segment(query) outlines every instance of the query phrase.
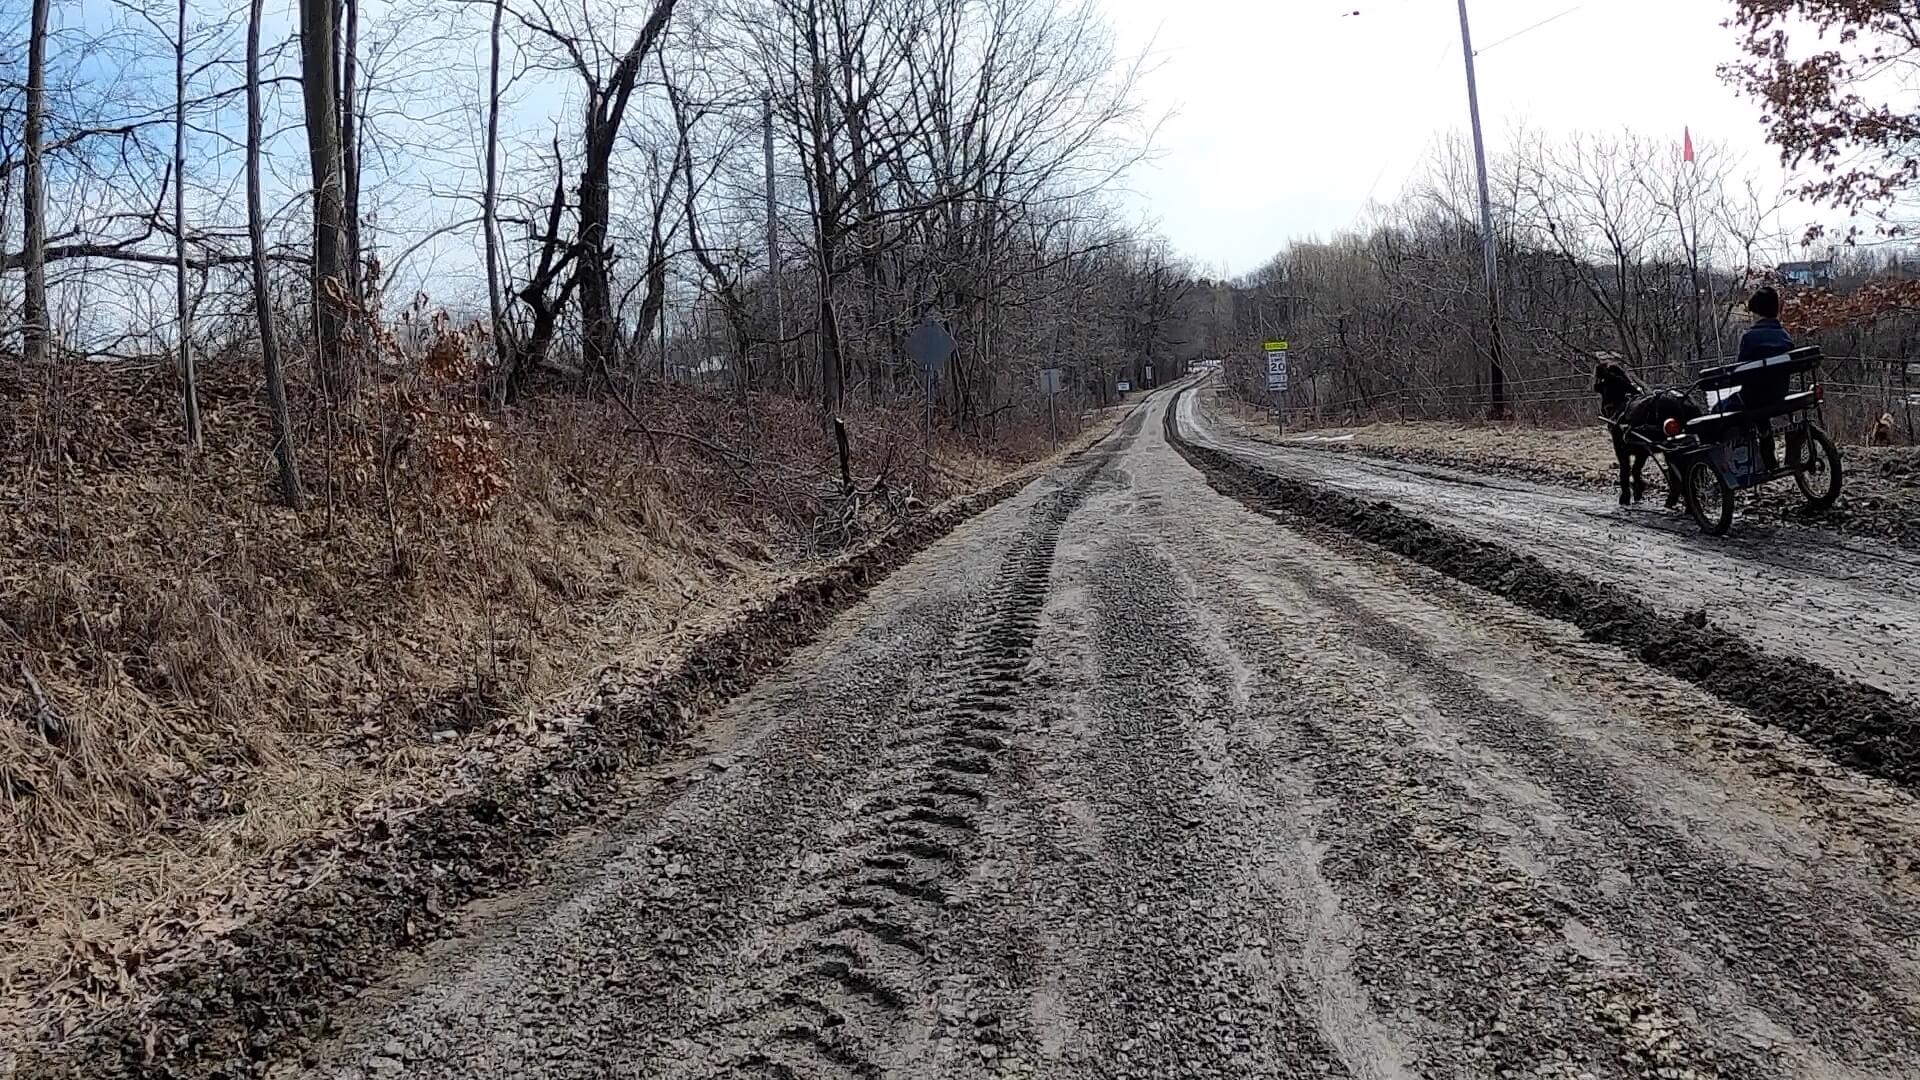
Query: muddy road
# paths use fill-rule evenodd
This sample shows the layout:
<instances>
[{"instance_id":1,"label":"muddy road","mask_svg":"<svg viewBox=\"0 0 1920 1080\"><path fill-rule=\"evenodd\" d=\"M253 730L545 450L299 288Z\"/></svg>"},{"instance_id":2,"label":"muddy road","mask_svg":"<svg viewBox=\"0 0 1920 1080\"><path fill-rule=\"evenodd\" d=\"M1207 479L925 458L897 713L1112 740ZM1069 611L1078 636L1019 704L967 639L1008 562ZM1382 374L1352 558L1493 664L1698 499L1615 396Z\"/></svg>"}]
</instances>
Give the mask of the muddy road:
<instances>
[{"instance_id":1,"label":"muddy road","mask_svg":"<svg viewBox=\"0 0 1920 1080\"><path fill-rule=\"evenodd\" d=\"M284 1075L322 1077L1067 1077L1878 1077L1920 1075L1920 807L1907 791L1851 771L1706 693L1555 623L1379 550L1280 522L1213 490L1164 437L1162 395L1097 452L966 525L914 561L708 727L702 754L635 780L619 827L573 840L536 885L464 917L463 931L364 995Z\"/></svg>"},{"instance_id":2,"label":"muddy road","mask_svg":"<svg viewBox=\"0 0 1920 1080\"><path fill-rule=\"evenodd\" d=\"M1217 423L1209 407L1210 387L1184 396L1179 420L1188 437L1276 471L1359 497L1382 501L1496 543L1518 547L1553 565L1630 589L1657 606L1676 612L1704 612L1708 620L1781 653L1803 656L1863 682L1920 702L1920 554L1863 538L1749 520L1737 520L1733 536L1705 538L1683 511L1666 512L1660 491L1638 506L1621 508L1616 496L1455 469L1285 447L1234 436ZM1790 482L1765 488L1759 497L1794 503L1800 495ZM1595 438L1595 458L1610 460L1611 448Z\"/></svg>"}]
</instances>

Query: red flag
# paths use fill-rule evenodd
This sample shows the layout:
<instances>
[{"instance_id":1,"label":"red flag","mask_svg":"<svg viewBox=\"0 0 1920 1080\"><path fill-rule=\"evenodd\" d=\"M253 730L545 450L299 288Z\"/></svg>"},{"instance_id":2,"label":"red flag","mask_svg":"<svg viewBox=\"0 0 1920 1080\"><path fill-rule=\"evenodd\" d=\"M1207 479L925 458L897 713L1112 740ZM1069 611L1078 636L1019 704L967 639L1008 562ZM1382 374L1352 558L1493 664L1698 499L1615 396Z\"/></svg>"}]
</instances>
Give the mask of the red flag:
<instances>
[{"instance_id":1,"label":"red flag","mask_svg":"<svg viewBox=\"0 0 1920 1080\"><path fill-rule=\"evenodd\" d=\"M1683 157L1684 162L1695 162L1695 153L1690 131L1690 127L1684 128Z\"/></svg>"}]
</instances>

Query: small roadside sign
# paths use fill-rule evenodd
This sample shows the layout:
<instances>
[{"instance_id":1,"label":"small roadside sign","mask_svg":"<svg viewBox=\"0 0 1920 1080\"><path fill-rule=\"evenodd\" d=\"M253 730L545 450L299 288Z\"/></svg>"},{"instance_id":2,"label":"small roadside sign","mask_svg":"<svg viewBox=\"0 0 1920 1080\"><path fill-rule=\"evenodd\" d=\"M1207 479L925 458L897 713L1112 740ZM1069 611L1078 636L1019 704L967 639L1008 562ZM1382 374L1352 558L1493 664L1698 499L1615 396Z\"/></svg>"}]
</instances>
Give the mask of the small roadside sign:
<instances>
[{"instance_id":1,"label":"small roadside sign","mask_svg":"<svg viewBox=\"0 0 1920 1080\"><path fill-rule=\"evenodd\" d=\"M940 368L957 349L957 344L938 319L929 314L909 337L905 345L905 351L923 370L925 382L925 413L923 451L923 461L930 461L933 426L934 394Z\"/></svg>"},{"instance_id":2,"label":"small roadside sign","mask_svg":"<svg viewBox=\"0 0 1920 1080\"><path fill-rule=\"evenodd\" d=\"M946 361L958 345L941 323L931 316L927 316L906 342L906 353L917 362L921 368L930 374Z\"/></svg>"},{"instance_id":3,"label":"small roadside sign","mask_svg":"<svg viewBox=\"0 0 1920 1080\"><path fill-rule=\"evenodd\" d=\"M1051 396L1064 392L1064 374L1062 369L1050 368L1042 370L1039 374L1039 388L1041 393Z\"/></svg>"},{"instance_id":4,"label":"small roadside sign","mask_svg":"<svg viewBox=\"0 0 1920 1080\"><path fill-rule=\"evenodd\" d=\"M1267 389L1271 392L1286 392L1289 384L1288 355L1288 343L1283 341L1265 343L1267 368Z\"/></svg>"},{"instance_id":5,"label":"small roadside sign","mask_svg":"<svg viewBox=\"0 0 1920 1080\"><path fill-rule=\"evenodd\" d=\"M1120 380L1117 385L1118 392L1123 394L1131 391L1132 387L1130 381L1126 380Z\"/></svg>"}]
</instances>

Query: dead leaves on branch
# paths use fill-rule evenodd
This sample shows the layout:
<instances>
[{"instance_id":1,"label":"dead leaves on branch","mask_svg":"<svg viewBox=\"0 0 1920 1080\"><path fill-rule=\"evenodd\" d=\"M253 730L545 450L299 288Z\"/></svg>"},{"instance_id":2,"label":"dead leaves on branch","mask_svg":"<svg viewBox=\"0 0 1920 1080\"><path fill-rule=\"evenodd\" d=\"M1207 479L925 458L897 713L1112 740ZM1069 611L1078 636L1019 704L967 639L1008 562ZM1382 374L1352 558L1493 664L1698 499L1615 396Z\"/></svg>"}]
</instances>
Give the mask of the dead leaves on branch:
<instances>
[{"instance_id":1,"label":"dead leaves on branch","mask_svg":"<svg viewBox=\"0 0 1920 1080\"><path fill-rule=\"evenodd\" d=\"M1888 72L1920 60L1920 29L1915 28L1912 0L1736 0L1735 12L1726 25L1740 33L1744 59L1720 66L1721 78L1763 105L1767 137L1789 166L1816 165L1821 175L1800 186L1803 197L1838 208L1883 216L1893 203L1920 186L1920 115ZM1876 230L1883 235L1901 235L1901 226L1883 221ZM1811 42L1811 51L1795 50Z\"/></svg>"},{"instance_id":2,"label":"dead leaves on branch","mask_svg":"<svg viewBox=\"0 0 1920 1080\"><path fill-rule=\"evenodd\" d=\"M1866 325L1882 319L1920 312L1920 280L1876 277L1844 293L1825 288L1804 288L1787 291L1782 298L1782 322L1794 333L1807 334Z\"/></svg>"},{"instance_id":3,"label":"dead leaves on branch","mask_svg":"<svg viewBox=\"0 0 1920 1080\"><path fill-rule=\"evenodd\" d=\"M367 421L356 441L356 478L367 484L378 482L387 500L433 501L475 520L485 517L512 488L510 470L496 424L485 415L494 359L483 324L457 325L443 309L429 312L427 295L417 293L399 319L389 323L380 313L377 288L364 300L355 300L336 282L328 282L330 298L350 315L341 345L365 365L376 378L362 406Z\"/></svg>"}]
</instances>

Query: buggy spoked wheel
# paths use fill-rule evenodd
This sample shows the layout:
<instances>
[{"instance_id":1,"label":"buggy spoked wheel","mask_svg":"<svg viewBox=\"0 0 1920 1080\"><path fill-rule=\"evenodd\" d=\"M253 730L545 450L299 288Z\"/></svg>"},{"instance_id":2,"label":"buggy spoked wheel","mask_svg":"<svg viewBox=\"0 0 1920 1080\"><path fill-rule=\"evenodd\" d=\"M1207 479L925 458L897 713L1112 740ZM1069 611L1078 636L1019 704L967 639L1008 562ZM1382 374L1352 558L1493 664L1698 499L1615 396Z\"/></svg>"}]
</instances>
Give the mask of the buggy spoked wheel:
<instances>
[{"instance_id":1,"label":"buggy spoked wheel","mask_svg":"<svg viewBox=\"0 0 1920 1080\"><path fill-rule=\"evenodd\" d=\"M1838 448L1820 427L1809 425L1793 456L1796 483L1807 500L1807 510L1817 513L1830 509L1838 499L1842 488L1842 468Z\"/></svg>"},{"instance_id":2,"label":"buggy spoked wheel","mask_svg":"<svg viewBox=\"0 0 1920 1080\"><path fill-rule=\"evenodd\" d=\"M1689 465L1686 473L1688 509L1703 532L1716 536L1725 535L1731 525L1735 495L1709 461L1696 461Z\"/></svg>"}]
</instances>

